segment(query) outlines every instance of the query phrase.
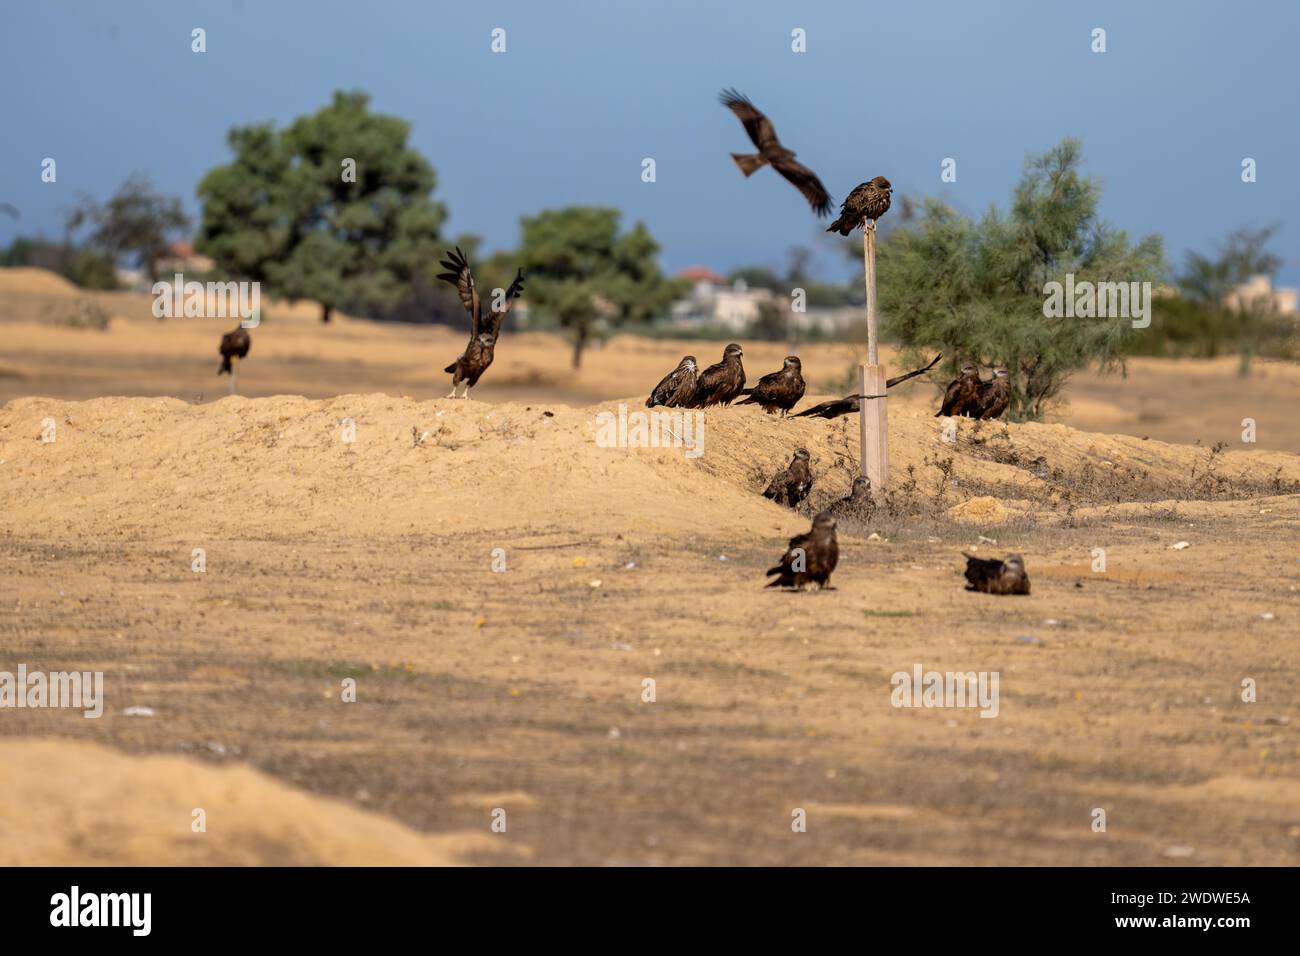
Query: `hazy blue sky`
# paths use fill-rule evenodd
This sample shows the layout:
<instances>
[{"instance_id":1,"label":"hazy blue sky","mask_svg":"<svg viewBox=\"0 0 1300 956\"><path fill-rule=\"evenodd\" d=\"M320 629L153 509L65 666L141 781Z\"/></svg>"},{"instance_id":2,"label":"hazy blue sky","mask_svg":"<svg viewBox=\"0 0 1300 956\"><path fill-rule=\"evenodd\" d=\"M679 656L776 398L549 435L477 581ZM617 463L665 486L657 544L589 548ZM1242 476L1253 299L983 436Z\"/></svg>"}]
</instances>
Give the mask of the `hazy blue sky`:
<instances>
[{"instance_id":1,"label":"hazy blue sky","mask_svg":"<svg viewBox=\"0 0 1300 956\"><path fill-rule=\"evenodd\" d=\"M1300 2L932 2L712 0L522 0L518 2L179 0L5 0L0 17L0 69L5 107L0 162L0 196L23 211L20 225L0 216L0 244L19 231L59 235L60 214L83 190L102 199L133 170L146 172L197 211L193 189L206 169L229 158L224 135L232 124L289 119L324 105L337 87L371 92L375 108L410 120L415 144L437 168L439 197L450 208L449 232L477 231L490 249L515 243L520 215L568 203L609 204L645 221L663 246L664 266L783 264L790 245L817 243L818 228L801 196L768 169L745 181L726 154L748 149L742 128L715 100L721 87L736 86L773 118L779 133L840 197L862 180L884 173L900 194L941 196L968 212L1005 204L1026 152L1044 150L1069 133L1083 138L1088 170L1104 181L1103 216L1133 234L1161 232L1175 264L1187 249L1210 249L1231 227L1280 221L1284 282L1300 284L1300 141L1295 54ZM848 266L832 246L818 245L818 271L842 277ZM58 160L58 184L41 184L40 162L47 155ZM1248 156L1258 160L1258 183L1242 184L1239 163ZM492 28L507 29L508 53L489 52ZM1108 53L1090 52L1092 28L1107 29ZM208 53L190 52L190 30L207 30ZM795 26L807 31L808 52L792 53L790 35ZM943 157L957 159L958 182L938 178ZM641 182L642 157L656 159L658 182Z\"/></svg>"}]
</instances>

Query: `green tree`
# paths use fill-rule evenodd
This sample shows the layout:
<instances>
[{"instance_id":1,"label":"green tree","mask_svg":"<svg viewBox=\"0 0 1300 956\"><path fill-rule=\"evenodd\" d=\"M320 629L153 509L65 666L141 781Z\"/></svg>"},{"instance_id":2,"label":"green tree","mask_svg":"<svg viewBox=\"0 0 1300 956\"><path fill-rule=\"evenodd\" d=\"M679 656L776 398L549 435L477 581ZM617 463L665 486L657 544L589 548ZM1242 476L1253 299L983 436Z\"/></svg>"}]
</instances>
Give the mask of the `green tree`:
<instances>
[{"instance_id":1,"label":"green tree","mask_svg":"<svg viewBox=\"0 0 1300 956\"><path fill-rule=\"evenodd\" d=\"M408 144L409 124L398 118L368 111L369 97L361 92L336 92L331 104L312 115L299 118L281 132L268 125L235 128L228 136L235 160L210 171L197 189L205 207L197 246L233 274L265 282L270 292L292 299L311 298L322 303L322 321L328 321L335 308L380 312L395 307L439 253L438 238L447 210L431 196L437 182L433 167Z\"/></svg>"},{"instance_id":2,"label":"green tree","mask_svg":"<svg viewBox=\"0 0 1300 956\"><path fill-rule=\"evenodd\" d=\"M620 212L613 208L572 206L523 218L519 263L526 275L525 296L531 307L552 316L574 336L573 368L580 367L582 355L598 319L613 326L650 320L680 293L680 285L664 277L657 263L659 247L642 222L620 235Z\"/></svg>"},{"instance_id":3,"label":"green tree","mask_svg":"<svg viewBox=\"0 0 1300 956\"><path fill-rule=\"evenodd\" d=\"M147 176L133 173L104 204L84 195L67 217L66 228L69 239L84 227L91 231L85 243L87 250L115 263L127 258L146 274L152 283L157 277L156 264L166 253L171 242L190 228L190 220L184 211L179 198L156 192ZM89 274L102 281L102 267L87 259Z\"/></svg>"},{"instance_id":4,"label":"green tree","mask_svg":"<svg viewBox=\"0 0 1300 956\"><path fill-rule=\"evenodd\" d=\"M1048 318L1044 316L1045 285L1073 273L1074 282L1157 282L1164 271L1162 239L1154 234L1133 245L1125 233L1097 220L1100 184L1080 174L1081 148L1078 140L1067 139L1048 152L1028 159L1006 216L992 209L977 223L936 200L927 200L914 220L893 230L879 242L878 292L883 334L914 350L940 348L948 354L949 371L966 357L990 366L1005 364L1012 375L1012 417L1038 419L1074 372L1094 361L1104 367L1122 366L1125 342L1134 333L1130 318Z\"/></svg>"}]
</instances>

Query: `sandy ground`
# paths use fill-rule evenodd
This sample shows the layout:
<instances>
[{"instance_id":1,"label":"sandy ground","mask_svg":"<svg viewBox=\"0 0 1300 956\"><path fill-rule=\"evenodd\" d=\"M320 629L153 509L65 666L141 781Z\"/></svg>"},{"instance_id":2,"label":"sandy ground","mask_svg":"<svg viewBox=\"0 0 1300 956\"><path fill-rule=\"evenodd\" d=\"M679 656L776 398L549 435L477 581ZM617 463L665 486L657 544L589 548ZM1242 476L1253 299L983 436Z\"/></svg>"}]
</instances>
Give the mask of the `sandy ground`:
<instances>
[{"instance_id":1,"label":"sandy ground","mask_svg":"<svg viewBox=\"0 0 1300 956\"><path fill-rule=\"evenodd\" d=\"M1295 864L1300 861L1300 543L1300 428L1291 418L1300 384L1295 368L1271 364L1240 381L1234 363L1133 363L1128 381L1081 376L1061 423L981 426L962 421L956 444L944 442L930 384L911 384L890 404L893 510L844 529L832 592L765 591L763 572L809 520L756 494L797 444L813 452L813 507L845 493L855 465L854 423L774 419L742 406L707 413L704 452L598 447L598 413L631 404L689 347L710 362L717 346L616 339L571 376L563 343L544 335L513 335L472 401L438 399L460 340L446 331L346 321L319 330L308 307L269 310L233 398L215 376L220 320L152 320L143 297L104 296L113 316L106 332L51 326L49 307L74 295L37 275L8 275L0 287L0 577L0 669L104 671L105 716L55 709L0 709L0 844L18 848L0 862L723 864ZM926 670L999 672L1000 711L892 707L890 675L919 664ZM1001 599L963 591L959 550L1025 553L1034 594ZM800 349L815 392L838 392L854 356L852 346ZM776 367L782 348L746 344L751 375ZM1240 418L1257 418L1259 444L1242 445ZM191 832L192 808L207 809L207 833ZM1241 701L1244 680L1256 682L1258 702ZM1093 548L1106 549L1106 571L1093 571ZM794 810L806 812L807 832L791 831Z\"/></svg>"}]
</instances>

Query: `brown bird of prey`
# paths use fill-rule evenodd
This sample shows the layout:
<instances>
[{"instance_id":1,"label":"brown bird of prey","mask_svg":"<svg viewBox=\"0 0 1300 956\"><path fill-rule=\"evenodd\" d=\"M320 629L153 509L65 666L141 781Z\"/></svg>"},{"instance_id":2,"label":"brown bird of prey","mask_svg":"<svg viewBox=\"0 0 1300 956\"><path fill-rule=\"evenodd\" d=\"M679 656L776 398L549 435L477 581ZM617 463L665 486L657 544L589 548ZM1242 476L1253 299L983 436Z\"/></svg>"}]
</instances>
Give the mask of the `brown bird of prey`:
<instances>
[{"instance_id":1,"label":"brown bird of prey","mask_svg":"<svg viewBox=\"0 0 1300 956\"><path fill-rule=\"evenodd\" d=\"M467 400L469 389L474 386L493 361L495 345L499 336L501 325L513 302L523 291L523 273L519 270L505 293L500 309L493 309L484 316L472 271L464 254L457 246L454 253L448 251L447 258L439 263L448 271L437 276L456 287L461 301L471 318L471 336L464 353L443 370L452 374L452 388L448 398L455 398L459 386L464 382L464 391L459 397Z\"/></svg>"},{"instance_id":2,"label":"brown bird of prey","mask_svg":"<svg viewBox=\"0 0 1300 956\"><path fill-rule=\"evenodd\" d=\"M745 382L745 373L742 362L743 350L739 344L727 344L720 362L708 367L698 376L695 393L689 407L701 408L717 405L727 406L742 393Z\"/></svg>"},{"instance_id":3,"label":"brown bird of prey","mask_svg":"<svg viewBox=\"0 0 1300 956\"><path fill-rule=\"evenodd\" d=\"M755 154L730 154L746 178L765 165L769 165L800 191L818 216L825 216L832 210L831 198L819 178L808 168L795 160L796 153L784 147L777 137L772 122L753 105L749 99L734 90L724 90L720 96L720 101L736 115L759 152Z\"/></svg>"},{"instance_id":4,"label":"brown bird of prey","mask_svg":"<svg viewBox=\"0 0 1300 956\"><path fill-rule=\"evenodd\" d=\"M222 336L219 351L223 359L217 374L234 374L235 368L233 364L246 357L251 347L251 337L248 331L242 325L227 333Z\"/></svg>"},{"instance_id":5,"label":"brown bird of prey","mask_svg":"<svg viewBox=\"0 0 1300 956\"><path fill-rule=\"evenodd\" d=\"M940 411L936 413L936 417L972 415L979 408L979 397L982 384L978 366L968 361L962 364L959 377L947 386Z\"/></svg>"},{"instance_id":6,"label":"brown bird of prey","mask_svg":"<svg viewBox=\"0 0 1300 956\"><path fill-rule=\"evenodd\" d=\"M696 357L688 354L680 362L674 371L665 376L654 389L646 401L646 406L652 408L656 406L673 407L688 405L693 398L697 382L698 369Z\"/></svg>"},{"instance_id":7,"label":"brown bird of prey","mask_svg":"<svg viewBox=\"0 0 1300 956\"><path fill-rule=\"evenodd\" d=\"M860 403L863 398L874 399L882 396L863 396L860 392L846 397L817 404L793 416L794 417L819 417L831 419L860 410ZM942 357L941 352L926 366L887 380L886 389L891 388L925 372L937 364Z\"/></svg>"},{"instance_id":8,"label":"brown bird of prey","mask_svg":"<svg viewBox=\"0 0 1300 956\"><path fill-rule=\"evenodd\" d=\"M779 504L794 508L807 497L812 485L812 478L809 466L810 458L809 452L803 448L797 448L789 466L774 476L762 494L767 498Z\"/></svg>"},{"instance_id":9,"label":"brown bird of prey","mask_svg":"<svg viewBox=\"0 0 1300 956\"><path fill-rule=\"evenodd\" d=\"M795 404L803 397L806 387L801 372L801 362L798 357L789 356L784 359L783 367L780 371L763 375L753 389L742 389L742 394L748 396L736 404L759 404L767 414L774 414L779 410L783 418Z\"/></svg>"},{"instance_id":10,"label":"brown bird of prey","mask_svg":"<svg viewBox=\"0 0 1300 956\"><path fill-rule=\"evenodd\" d=\"M838 544L836 536L836 520L829 512L822 512L815 517L808 533L792 537L789 541L789 546L778 565L768 570L766 576L778 576L766 587L781 587L801 589L810 584L816 583L820 589L829 589L830 577L838 562Z\"/></svg>"},{"instance_id":11,"label":"brown bird of prey","mask_svg":"<svg viewBox=\"0 0 1300 956\"><path fill-rule=\"evenodd\" d=\"M978 406L970 412L973 416L983 420L999 418L1010 405L1011 393L1008 368L1000 367L995 370L994 377L991 381L980 386L978 398Z\"/></svg>"},{"instance_id":12,"label":"brown bird of prey","mask_svg":"<svg viewBox=\"0 0 1300 956\"><path fill-rule=\"evenodd\" d=\"M869 478L864 475L859 475L854 478L850 493L845 497L835 502L831 507L831 512L837 515L862 519L869 519L875 510L875 502L872 495L872 486Z\"/></svg>"},{"instance_id":13,"label":"brown bird of prey","mask_svg":"<svg viewBox=\"0 0 1300 956\"><path fill-rule=\"evenodd\" d=\"M1001 595L1028 595L1030 591L1030 582L1025 569L1023 557L1019 554L1009 554L1005 560L979 558L962 553L967 560L965 575L968 582L966 590Z\"/></svg>"},{"instance_id":14,"label":"brown bird of prey","mask_svg":"<svg viewBox=\"0 0 1300 956\"><path fill-rule=\"evenodd\" d=\"M826 229L846 237L855 228L863 226L866 220L878 220L890 207L892 187L889 181L882 176L878 176L856 187L843 202L840 216Z\"/></svg>"}]
</instances>

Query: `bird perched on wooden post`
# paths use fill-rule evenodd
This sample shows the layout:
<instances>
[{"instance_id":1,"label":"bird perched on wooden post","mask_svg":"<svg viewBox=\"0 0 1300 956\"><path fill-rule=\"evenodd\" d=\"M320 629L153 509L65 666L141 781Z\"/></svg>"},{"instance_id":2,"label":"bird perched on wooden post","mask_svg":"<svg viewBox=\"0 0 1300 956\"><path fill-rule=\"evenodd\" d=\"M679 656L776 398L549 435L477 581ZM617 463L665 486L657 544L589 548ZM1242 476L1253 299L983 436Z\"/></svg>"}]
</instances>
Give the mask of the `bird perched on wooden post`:
<instances>
[{"instance_id":1,"label":"bird perched on wooden post","mask_svg":"<svg viewBox=\"0 0 1300 956\"><path fill-rule=\"evenodd\" d=\"M784 359L782 370L762 376L753 389L743 389L741 394L747 396L737 403L738 405L751 404L759 404L767 414L774 414L779 410L783 418L789 411L804 395L806 386L801 373L801 360L795 356L789 356Z\"/></svg>"},{"instance_id":2,"label":"bird perched on wooden post","mask_svg":"<svg viewBox=\"0 0 1300 956\"><path fill-rule=\"evenodd\" d=\"M521 269L505 292L499 308L494 308L484 316L472 271L464 255L458 247L439 263L448 270L437 277L455 286L464 307L471 316L471 337L464 352L443 371L452 374L452 388L448 398L457 398L457 390L464 382L464 391L459 397L467 400L469 391L494 360L494 349L499 336L501 325L513 302L522 293L524 276Z\"/></svg>"},{"instance_id":3,"label":"bird perched on wooden post","mask_svg":"<svg viewBox=\"0 0 1300 956\"><path fill-rule=\"evenodd\" d=\"M794 508L807 497L812 485L812 478L809 465L811 456L805 448L797 448L789 466L774 476L762 494L776 503Z\"/></svg>"},{"instance_id":4,"label":"bird perched on wooden post","mask_svg":"<svg viewBox=\"0 0 1300 956\"><path fill-rule=\"evenodd\" d=\"M796 414L791 417L819 417L831 419L860 410L860 404L863 398L871 399L881 397L873 395L864 396L860 392L843 398L820 403ZM891 388L923 373L933 367L943 357L941 352L926 366L887 380L886 389Z\"/></svg>"},{"instance_id":5,"label":"bird perched on wooden post","mask_svg":"<svg viewBox=\"0 0 1300 956\"><path fill-rule=\"evenodd\" d=\"M959 377L947 386L941 408L934 417L972 415L978 408L982 384L978 367L974 362L967 361L962 364Z\"/></svg>"},{"instance_id":6,"label":"bird perched on wooden post","mask_svg":"<svg viewBox=\"0 0 1300 956\"><path fill-rule=\"evenodd\" d=\"M663 406L668 408L689 405L694 396L698 377L697 361L694 355L686 355L679 363L675 370L664 377L652 391L646 402L647 407Z\"/></svg>"},{"instance_id":7,"label":"bird perched on wooden post","mask_svg":"<svg viewBox=\"0 0 1300 956\"><path fill-rule=\"evenodd\" d=\"M717 405L727 406L742 393L745 382L745 373L742 362L743 350L740 345L732 343L725 346L722 361L708 367L698 376L694 398L689 407L702 408Z\"/></svg>"},{"instance_id":8,"label":"bird perched on wooden post","mask_svg":"<svg viewBox=\"0 0 1300 956\"><path fill-rule=\"evenodd\" d=\"M816 215L825 217L831 210L831 196L813 171L795 160L796 153L783 146L777 137L772 122L744 96L734 90L723 90L719 100L736 115L759 152L755 154L730 154L744 176L748 177L765 165L769 165L798 189L809 203Z\"/></svg>"},{"instance_id":9,"label":"bird perched on wooden post","mask_svg":"<svg viewBox=\"0 0 1300 956\"><path fill-rule=\"evenodd\" d=\"M1030 591L1030 583L1025 568L1023 557L1019 554L1009 554L1005 560L979 558L961 552L967 560L965 575L968 582L966 590L999 595L1028 595Z\"/></svg>"},{"instance_id":10,"label":"bird perched on wooden post","mask_svg":"<svg viewBox=\"0 0 1300 956\"><path fill-rule=\"evenodd\" d=\"M840 216L825 230L848 236L852 230L864 225L867 220L875 221L880 219L890 207L892 192L892 185L884 176L878 176L856 187L842 203Z\"/></svg>"},{"instance_id":11,"label":"bird perched on wooden post","mask_svg":"<svg viewBox=\"0 0 1300 956\"><path fill-rule=\"evenodd\" d=\"M836 534L836 520L829 512L822 512L815 517L809 532L789 538L789 545L778 565L766 571L766 576L778 576L766 587L783 587L801 589L810 584L816 584L819 589L830 589L830 578L838 563L838 544Z\"/></svg>"},{"instance_id":12,"label":"bird perched on wooden post","mask_svg":"<svg viewBox=\"0 0 1300 956\"><path fill-rule=\"evenodd\" d=\"M222 360L218 374L231 374L230 393L235 394L237 387L237 376L238 362L247 356L251 347L251 337L248 331L241 325L226 333L222 337L219 349Z\"/></svg>"},{"instance_id":13,"label":"bird perched on wooden post","mask_svg":"<svg viewBox=\"0 0 1300 956\"><path fill-rule=\"evenodd\" d=\"M1000 367L995 370L994 377L990 382L981 384L978 399L978 407L972 411L973 416L982 420L997 419L1004 413L1009 406L1011 398L1011 389L1009 379L1009 370L1005 367Z\"/></svg>"}]
</instances>

